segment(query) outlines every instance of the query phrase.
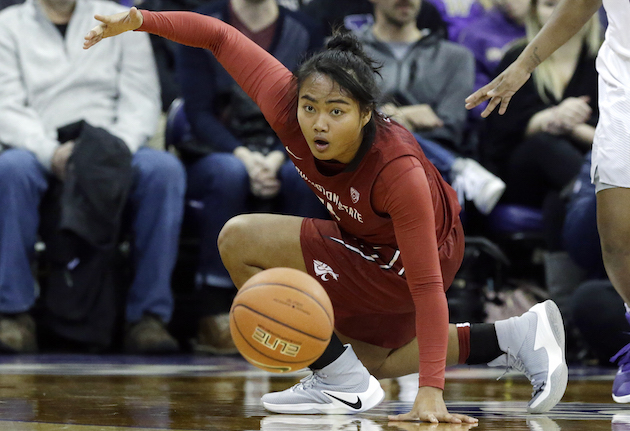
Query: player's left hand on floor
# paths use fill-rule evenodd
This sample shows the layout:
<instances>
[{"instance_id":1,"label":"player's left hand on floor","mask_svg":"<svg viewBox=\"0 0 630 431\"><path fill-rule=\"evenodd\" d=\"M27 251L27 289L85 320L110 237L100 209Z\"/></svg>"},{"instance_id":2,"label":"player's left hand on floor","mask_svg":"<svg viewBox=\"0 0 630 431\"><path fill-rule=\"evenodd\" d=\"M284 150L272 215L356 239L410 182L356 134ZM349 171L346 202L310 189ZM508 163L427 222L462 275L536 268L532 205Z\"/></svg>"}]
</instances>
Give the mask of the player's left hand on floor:
<instances>
[{"instance_id":1,"label":"player's left hand on floor","mask_svg":"<svg viewBox=\"0 0 630 431\"><path fill-rule=\"evenodd\" d=\"M434 423L470 424L477 424L479 420L466 415L460 414L441 413L433 412L423 412L417 413L413 411L408 413L396 415L389 415L388 418L391 421L418 421Z\"/></svg>"},{"instance_id":2,"label":"player's left hand on floor","mask_svg":"<svg viewBox=\"0 0 630 431\"><path fill-rule=\"evenodd\" d=\"M478 423L471 424L467 423L454 424L446 423L430 423L408 422L388 422L388 427L389 427L395 430L408 431L428 431L432 430L439 431L467 431L479 425Z\"/></svg>"}]
</instances>

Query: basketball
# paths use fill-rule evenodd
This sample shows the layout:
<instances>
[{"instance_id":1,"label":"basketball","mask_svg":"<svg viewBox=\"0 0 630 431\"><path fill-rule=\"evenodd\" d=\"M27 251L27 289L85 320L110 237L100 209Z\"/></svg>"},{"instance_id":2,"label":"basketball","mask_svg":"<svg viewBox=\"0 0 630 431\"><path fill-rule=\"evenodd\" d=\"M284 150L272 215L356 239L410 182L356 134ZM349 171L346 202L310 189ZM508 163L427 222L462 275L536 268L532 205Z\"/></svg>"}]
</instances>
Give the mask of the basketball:
<instances>
[{"instance_id":1,"label":"basketball","mask_svg":"<svg viewBox=\"0 0 630 431\"><path fill-rule=\"evenodd\" d=\"M298 370L308 366L321 356L329 343L334 327L334 318L332 304L326 292L317 280L306 273L290 268L273 268L260 272L249 279L238 292L233 302L230 312L230 331L235 344L242 356L250 363L264 370L276 373L284 373Z\"/></svg>"}]
</instances>

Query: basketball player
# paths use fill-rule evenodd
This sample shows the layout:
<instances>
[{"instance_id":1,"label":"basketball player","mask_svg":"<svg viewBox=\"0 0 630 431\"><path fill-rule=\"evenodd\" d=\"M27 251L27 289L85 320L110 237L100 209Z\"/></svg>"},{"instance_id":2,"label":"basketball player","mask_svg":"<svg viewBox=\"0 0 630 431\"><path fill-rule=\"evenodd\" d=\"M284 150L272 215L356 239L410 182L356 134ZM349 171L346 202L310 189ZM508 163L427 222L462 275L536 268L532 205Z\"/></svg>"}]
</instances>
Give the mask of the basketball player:
<instances>
[{"instance_id":1,"label":"basketball player","mask_svg":"<svg viewBox=\"0 0 630 431\"><path fill-rule=\"evenodd\" d=\"M478 420L465 415L449 414L443 399L445 365L461 363L480 363L517 368L527 374L534 386L534 393L527 410L538 413L549 410L562 398L567 382L562 317L552 301L537 305L524 315L492 324L449 326L445 289L450 285L460 265L465 247L456 194L418 147L415 138L403 127L375 111L378 94L374 66L353 35L334 35L326 49L304 62L294 76L276 59L233 28L214 18L186 12L153 13L132 8L129 13L96 17L101 23L86 35L85 49L104 38L135 29L154 33L183 44L207 48L259 106L282 141L297 170L328 209L333 220L319 220L268 214L251 214L234 217L224 227L219 238L219 249L224 263L237 287L261 270L274 267L293 267L320 279L334 306L336 335L324 353L311 367L313 374L288 390L263 396L263 405L269 410L282 413L358 413L376 406L385 395L377 379L419 373L419 390L411 412L393 416L391 420L418 420L431 422L474 423Z\"/></svg>"},{"instance_id":2,"label":"basketball player","mask_svg":"<svg viewBox=\"0 0 630 431\"><path fill-rule=\"evenodd\" d=\"M596 188L598 229L601 243L604 264L610 280L626 304L626 318L630 321L629 304L630 300L630 222L628 218L630 211L630 119L630 30L630 2L626 0L603 0L603 5L608 17L608 26L605 36L605 40L598 53L597 68L599 75L599 121L596 128L592 152L591 179ZM465 99L469 110L490 98L489 104L481 116L486 117L499 105L499 114L505 113L512 96L527 81L534 69L574 35L578 33L583 26L602 5L602 0L560 0L548 22L514 62L494 80ZM630 403L630 345L623 348L612 360L618 360L619 369L613 385L613 400L622 403Z\"/></svg>"}]
</instances>

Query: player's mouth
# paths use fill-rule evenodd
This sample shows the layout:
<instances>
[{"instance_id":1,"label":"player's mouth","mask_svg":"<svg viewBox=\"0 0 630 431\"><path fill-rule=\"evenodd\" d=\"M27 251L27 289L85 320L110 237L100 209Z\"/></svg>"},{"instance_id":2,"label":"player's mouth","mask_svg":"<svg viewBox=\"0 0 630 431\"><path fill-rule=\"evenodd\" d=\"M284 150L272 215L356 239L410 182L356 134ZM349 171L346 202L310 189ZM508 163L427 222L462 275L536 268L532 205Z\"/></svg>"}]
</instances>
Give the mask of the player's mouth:
<instances>
[{"instance_id":1,"label":"player's mouth","mask_svg":"<svg viewBox=\"0 0 630 431\"><path fill-rule=\"evenodd\" d=\"M323 139L316 139L314 140L315 148L320 152L324 152L329 146L330 145L329 142Z\"/></svg>"}]
</instances>

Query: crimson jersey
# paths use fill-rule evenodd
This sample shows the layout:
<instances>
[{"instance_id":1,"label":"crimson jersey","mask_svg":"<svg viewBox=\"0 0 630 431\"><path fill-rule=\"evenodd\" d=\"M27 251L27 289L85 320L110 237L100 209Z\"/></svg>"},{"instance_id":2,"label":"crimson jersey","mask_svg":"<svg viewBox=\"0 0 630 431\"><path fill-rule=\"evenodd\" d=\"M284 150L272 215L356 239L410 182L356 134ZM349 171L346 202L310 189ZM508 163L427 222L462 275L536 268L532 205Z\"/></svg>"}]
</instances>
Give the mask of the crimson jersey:
<instances>
[{"instance_id":1,"label":"crimson jersey","mask_svg":"<svg viewBox=\"0 0 630 431\"><path fill-rule=\"evenodd\" d=\"M219 20L199 14L184 12L165 12L161 13L142 11L144 22L139 30L157 34L179 43L211 50L219 62L256 103L281 140L300 174L326 206L342 230L371 244L392 246L399 249L405 268L405 275L409 289L403 299L412 298L416 314L416 335L418 339L420 359L420 385L443 388L445 362L448 338L448 311L439 258L438 249L459 222L460 208L455 193L425 156L411 133L395 122L378 121L374 140L368 148L363 144L355 160L344 171L334 175L324 175L318 169L297 121L297 85L292 73L271 55L232 27Z\"/></svg>"}]
</instances>

